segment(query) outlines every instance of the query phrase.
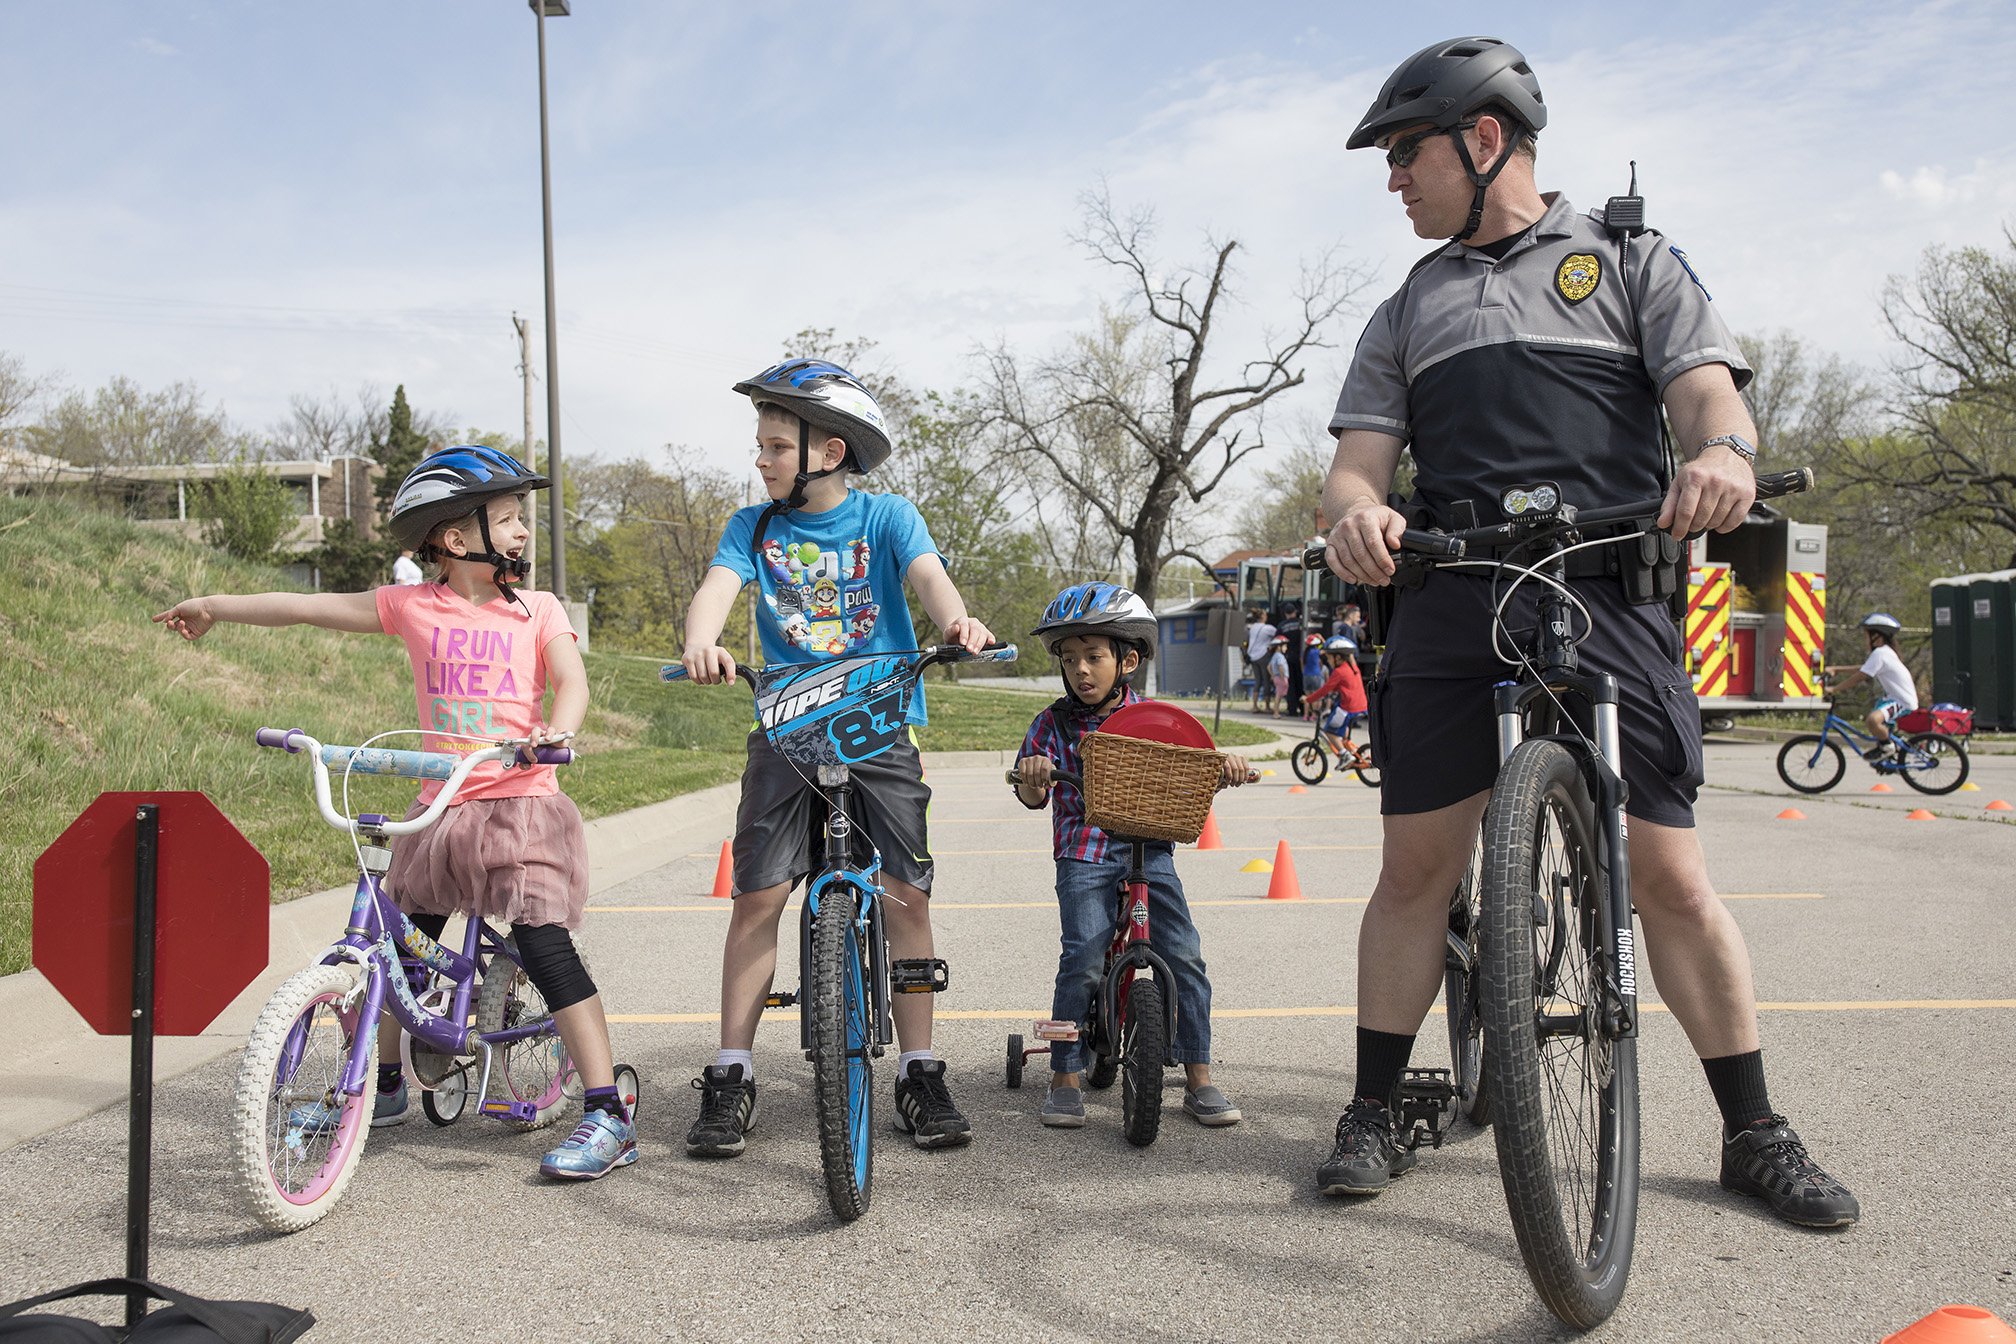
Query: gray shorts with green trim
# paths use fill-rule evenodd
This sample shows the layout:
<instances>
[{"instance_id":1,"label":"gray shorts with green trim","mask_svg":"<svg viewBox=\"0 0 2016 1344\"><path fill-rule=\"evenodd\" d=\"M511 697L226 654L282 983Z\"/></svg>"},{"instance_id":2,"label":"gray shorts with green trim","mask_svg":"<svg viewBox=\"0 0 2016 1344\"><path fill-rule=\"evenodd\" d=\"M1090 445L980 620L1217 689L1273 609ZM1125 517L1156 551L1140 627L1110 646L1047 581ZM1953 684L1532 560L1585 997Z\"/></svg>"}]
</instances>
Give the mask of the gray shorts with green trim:
<instances>
[{"instance_id":1,"label":"gray shorts with green trim","mask_svg":"<svg viewBox=\"0 0 2016 1344\"><path fill-rule=\"evenodd\" d=\"M735 893L797 883L818 868L829 805L815 785L810 767L801 770L777 751L760 730L750 732L732 853ZM880 854L885 874L928 893L935 869L928 846L927 817L930 791L922 779L921 757L913 741L906 738L879 756L851 767L849 814L855 825L857 852L863 837Z\"/></svg>"}]
</instances>

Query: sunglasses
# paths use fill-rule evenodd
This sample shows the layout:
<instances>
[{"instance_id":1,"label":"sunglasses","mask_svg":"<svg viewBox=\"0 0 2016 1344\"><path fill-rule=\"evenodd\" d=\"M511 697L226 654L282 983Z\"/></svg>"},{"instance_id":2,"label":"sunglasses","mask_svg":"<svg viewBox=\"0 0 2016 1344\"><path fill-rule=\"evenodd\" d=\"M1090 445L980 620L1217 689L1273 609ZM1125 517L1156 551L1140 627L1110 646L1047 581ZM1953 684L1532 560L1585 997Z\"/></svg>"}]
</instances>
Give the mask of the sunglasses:
<instances>
[{"instance_id":1,"label":"sunglasses","mask_svg":"<svg viewBox=\"0 0 2016 1344\"><path fill-rule=\"evenodd\" d=\"M1447 134L1457 134L1476 127L1473 121L1446 128L1430 127L1395 140L1387 149L1385 157L1390 168L1401 169L1408 168L1417 156L1423 143L1429 138Z\"/></svg>"}]
</instances>

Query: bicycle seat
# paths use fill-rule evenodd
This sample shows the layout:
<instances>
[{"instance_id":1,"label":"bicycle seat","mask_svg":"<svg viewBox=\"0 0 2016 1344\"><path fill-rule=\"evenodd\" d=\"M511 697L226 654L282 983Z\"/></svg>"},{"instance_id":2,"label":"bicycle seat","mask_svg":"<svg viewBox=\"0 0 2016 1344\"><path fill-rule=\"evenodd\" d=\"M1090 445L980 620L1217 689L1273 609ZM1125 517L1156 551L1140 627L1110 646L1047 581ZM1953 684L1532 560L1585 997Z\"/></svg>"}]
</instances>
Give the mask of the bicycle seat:
<instances>
[{"instance_id":1,"label":"bicycle seat","mask_svg":"<svg viewBox=\"0 0 2016 1344\"><path fill-rule=\"evenodd\" d=\"M1144 700L1117 710L1103 722L1098 731L1204 750L1216 750L1215 744L1201 722L1180 707L1166 702Z\"/></svg>"}]
</instances>

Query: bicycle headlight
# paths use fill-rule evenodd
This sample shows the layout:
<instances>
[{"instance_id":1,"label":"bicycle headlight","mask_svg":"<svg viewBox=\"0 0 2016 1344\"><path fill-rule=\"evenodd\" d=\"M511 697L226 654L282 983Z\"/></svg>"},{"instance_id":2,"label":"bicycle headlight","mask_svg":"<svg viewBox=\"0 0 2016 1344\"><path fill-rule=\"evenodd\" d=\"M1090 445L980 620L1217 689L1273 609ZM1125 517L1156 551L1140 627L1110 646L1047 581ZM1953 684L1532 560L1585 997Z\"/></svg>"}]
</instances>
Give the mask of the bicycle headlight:
<instances>
[{"instance_id":1,"label":"bicycle headlight","mask_svg":"<svg viewBox=\"0 0 2016 1344\"><path fill-rule=\"evenodd\" d=\"M1513 486L1501 492L1500 501L1501 512L1508 518L1528 518L1549 516L1558 511L1561 501L1559 487L1550 482L1542 482L1527 486Z\"/></svg>"}]
</instances>

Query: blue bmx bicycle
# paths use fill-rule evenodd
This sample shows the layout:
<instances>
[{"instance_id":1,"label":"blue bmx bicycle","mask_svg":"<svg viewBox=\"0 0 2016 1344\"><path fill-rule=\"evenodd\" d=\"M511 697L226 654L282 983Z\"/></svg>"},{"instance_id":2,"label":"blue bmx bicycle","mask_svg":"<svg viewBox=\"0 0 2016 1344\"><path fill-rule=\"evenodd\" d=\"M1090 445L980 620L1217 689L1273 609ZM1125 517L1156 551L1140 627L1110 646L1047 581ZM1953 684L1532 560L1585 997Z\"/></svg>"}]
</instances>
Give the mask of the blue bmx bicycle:
<instances>
[{"instance_id":1,"label":"blue bmx bicycle","mask_svg":"<svg viewBox=\"0 0 2016 1344\"><path fill-rule=\"evenodd\" d=\"M323 744L300 729L261 728L258 745L310 755L317 806L327 824L350 835L359 866L355 895L343 934L309 966L282 983L254 1025L236 1078L233 1123L236 1174L253 1213L269 1230L302 1231L328 1215L349 1182L370 1132L381 1009L404 1027L403 1063L424 1091L421 1108L435 1125L450 1125L464 1113L471 1093L469 1073L481 1063L474 1091L478 1112L524 1131L549 1126L579 1089L574 1067L511 939L478 919L468 919L459 953L429 938L392 904L383 883L391 858L388 839L425 830L452 804L471 771L480 764L565 764L572 750L506 742L461 755ZM375 814L347 815L348 776L355 774L444 781L428 810L408 821ZM639 1087L635 1069L616 1064L618 1095L633 1116ZM331 802L331 767L344 771L345 811Z\"/></svg>"},{"instance_id":2,"label":"blue bmx bicycle","mask_svg":"<svg viewBox=\"0 0 2016 1344\"><path fill-rule=\"evenodd\" d=\"M949 982L943 960L889 960L882 913L881 857L853 821L850 767L883 755L907 735L910 704L920 677L933 665L977 658L1005 662L1016 659L1015 646L993 646L974 656L956 644L928 649L861 655L812 663L738 668L754 692L758 726L780 754L814 787L827 805L820 856L809 880L800 920L801 990L769 994L765 1007L802 1006L800 1046L813 1066L813 1092L823 1174L831 1208L844 1222L858 1219L869 1207L872 1182L873 1061L894 1041L891 994L944 992ZM688 678L683 666L664 666L660 678L669 682Z\"/></svg>"},{"instance_id":3,"label":"blue bmx bicycle","mask_svg":"<svg viewBox=\"0 0 2016 1344\"><path fill-rule=\"evenodd\" d=\"M1881 776L1900 776L1907 785L1927 795L1942 795L1956 791L1968 778L1971 764L1964 744L1958 739L1935 731L1905 735L1892 728L1896 753L1868 760L1866 753L1877 749L1877 739L1840 717L1830 699L1820 733L1794 736L1783 745L1776 761L1778 773L1787 785L1802 793L1819 794L1839 784L1847 767L1847 754L1838 738L1843 740Z\"/></svg>"}]
</instances>

